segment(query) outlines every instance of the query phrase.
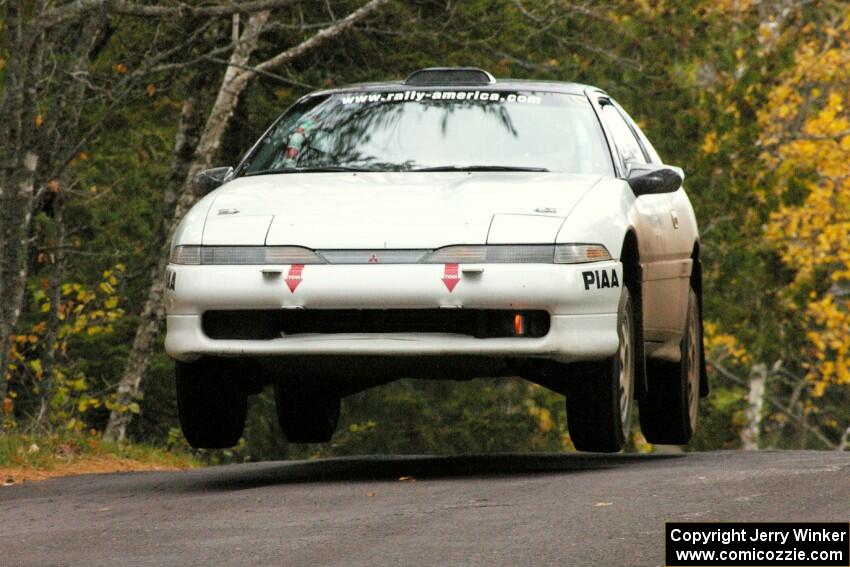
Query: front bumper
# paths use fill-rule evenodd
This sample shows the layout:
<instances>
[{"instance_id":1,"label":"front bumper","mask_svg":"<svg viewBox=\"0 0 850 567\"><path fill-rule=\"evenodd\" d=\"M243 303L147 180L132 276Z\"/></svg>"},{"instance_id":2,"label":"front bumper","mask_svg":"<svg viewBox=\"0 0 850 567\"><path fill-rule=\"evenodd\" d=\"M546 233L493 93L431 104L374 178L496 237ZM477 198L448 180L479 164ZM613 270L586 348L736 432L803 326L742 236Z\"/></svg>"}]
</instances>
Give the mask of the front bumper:
<instances>
[{"instance_id":1,"label":"front bumper","mask_svg":"<svg viewBox=\"0 0 850 567\"><path fill-rule=\"evenodd\" d=\"M621 291L622 265L617 261L566 265L528 264L499 264L461 265L457 270L441 264L311 265L299 269L291 266L169 265L166 282L167 332L165 347L170 357L189 362L205 355L238 356L339 355L433 356L464 355L546 358L562 362L597 359L614 354L618 345L616 314ZM545 310L551 315L550 331L543 337L480 338L450 333L356 333L291 335L269 340L214 340L204 334L200 316L207 310L294 309L430 309L434 308ZM596 272L589 286L587 271ZM598 285L599 280L619 285Z\"/></svg>"}]
</instances>

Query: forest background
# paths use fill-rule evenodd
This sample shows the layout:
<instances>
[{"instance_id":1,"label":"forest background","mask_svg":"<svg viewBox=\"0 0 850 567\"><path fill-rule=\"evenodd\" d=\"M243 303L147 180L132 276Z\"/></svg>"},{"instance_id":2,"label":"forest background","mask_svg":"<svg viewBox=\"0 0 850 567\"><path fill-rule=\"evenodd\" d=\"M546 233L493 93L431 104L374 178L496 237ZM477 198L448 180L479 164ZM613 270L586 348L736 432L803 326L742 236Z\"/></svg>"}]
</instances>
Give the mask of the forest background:
<instances>
[{"instance_id":1,"label":"forest background","mask_svg":"<svg viewBox=\"0 0 850 567\"><path fill-rule=\"evenodd\" d=\"M712 392L702 403L700 428L687 450L779 448L848 449L850 437L850 4L825 0L623 0L570 2L562 0L211 0L200 2L113 0L1 0L0 9L0 389L3 437L61 436L138 443L187 452L177 424L173 364L164 353L161 297L167 245L173 226L197 198L194 175L209 166L233 165L280 113L310 90L359 82L400 79L422 66L477 65L500 77L572 81L601 86L632 114L668 163L682 166L700 224L705 283L706 341ZM208 462L372 453L462 453L570 450L562 396L516 379L465 382L401 381L346 398L340 428L331 445L288 446L278 431L271 392L253 398L245 437L234 450L198 454ZM653 451L635 428L628 450Z\"/></svg>"}]
</instances>

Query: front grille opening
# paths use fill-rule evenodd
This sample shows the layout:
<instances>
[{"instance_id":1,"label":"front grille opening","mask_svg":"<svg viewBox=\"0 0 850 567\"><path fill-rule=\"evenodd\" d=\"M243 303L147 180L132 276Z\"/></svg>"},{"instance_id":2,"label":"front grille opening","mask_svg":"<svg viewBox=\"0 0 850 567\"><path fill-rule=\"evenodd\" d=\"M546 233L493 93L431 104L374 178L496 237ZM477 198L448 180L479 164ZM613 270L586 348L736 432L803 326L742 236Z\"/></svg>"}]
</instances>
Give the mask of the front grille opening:
<instances>
[{"instance_id":1,"label":"front grille opening","mask_svg":"<svg viewBox=\"0 0 850 567\"><path fill-rule=\"evenodd\" d=\"M289 335L308 334L372 333L449 333L481 338L518 337L518 328L522 329L521 338L538 338L547 335L550 325L550 315L544 311L483 310L465 309L392 309L384 310L368 309L352 310L221 310L204 312L202 319L203 332L210 338L220 340L269 340ZM522 316L522 326L517 325L517 315Z\"/></svg>"}]
</instances>

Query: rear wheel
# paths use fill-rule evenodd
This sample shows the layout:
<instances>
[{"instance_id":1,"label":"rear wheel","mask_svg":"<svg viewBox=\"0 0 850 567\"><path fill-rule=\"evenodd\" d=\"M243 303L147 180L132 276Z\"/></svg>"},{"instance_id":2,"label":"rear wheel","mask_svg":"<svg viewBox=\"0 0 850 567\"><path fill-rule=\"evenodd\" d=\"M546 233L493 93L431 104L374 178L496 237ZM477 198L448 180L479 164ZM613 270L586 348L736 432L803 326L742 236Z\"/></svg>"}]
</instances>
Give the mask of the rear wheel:
<instances>
[{"instance_id":1,"label":"rear wheel","mask_svg":"<svg viewBox=\"0 0 850 567\"><path fill-rule=\"evenodd\" d=\"M247 394L241 384L236 365L232 365L223 360L205 358L192 363L176 362L176 385L179 419L182 430L189 444L196 448L204 448L213 449L231 447L237 444L243 432L247 413Z\"/></svg>"},{"instance_id":2,"label":"rear wheel","mask_svg":"<svg viewBox=\"0 0 850 567\"><path fill-rule=\"evenodd\" d=\"M697 297L693 289L689 290L686 330L680 345L681 356L679 362L674 363L663 361L647 359L648 392L639 404L639 414L642 431L648 442L658 444L687 444L696 429L700 379L700 351L702 336Z\"/></svg>"},{"instance_id":3,"label":"rear wheel","mask_svg":"<svg viewBox=\"0 0 850 567\"><path fill-rule=\"evenodd\" d=\"M340 415L341 401L340 397L326 388L315 385L308 385L301 383L290 383L286 381L278 381L275 385L275 399L279 425L287 440L293 443L324 443L330 441L336 429Z\"/></svg>"},{"instance_id":4,"label":"rear wheel","mask_svg":"<svg viewBox=\"0 0 850 567\"><path fill-rule=\"evenodd\" d=\"M619 304L617 325L619 340L618 351L606 360L575 364L571 367L568 382L566 406L570 436L576 448L583 451L614 452L621 450L628 436L631 422L631 413L633 402L635 367L634 355L635 350L633 306L628 288L624 286Z\"/></svg>"}]
</instances>

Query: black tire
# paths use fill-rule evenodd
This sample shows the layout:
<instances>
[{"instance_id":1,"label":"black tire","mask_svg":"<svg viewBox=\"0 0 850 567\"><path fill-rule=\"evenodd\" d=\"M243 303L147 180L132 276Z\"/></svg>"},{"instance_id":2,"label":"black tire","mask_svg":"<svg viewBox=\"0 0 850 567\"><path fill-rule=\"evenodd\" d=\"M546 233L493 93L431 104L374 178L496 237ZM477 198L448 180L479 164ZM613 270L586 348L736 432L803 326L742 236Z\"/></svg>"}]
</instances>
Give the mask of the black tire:
<instances>
[{"instance_id":1,"label":"black tire","mask_svg":"<svg viewBox=\"0 0 850 567\"><path fill-rule=\"evenodd\" d=\"M689 294L685 334L680 345L681 359L677 363L648 359L647 364L648 391L639 404L639 415L642 432L647 441L654 444L667 444L682 445L689 442L696 428L700 381L700 348L702 341L702 334L697 295L691 288Z\"/></svg>"},{"instance_id":2,"label":"black tire","mask_svg":"<svg viewBox=\"0 0 850 567\"><path fill-rule=\"evenodd\" d=\"M215 449L231 447L237 444L243 432L247 414L247 394L240 384L241 377L234 371L237 366L212 358L206 358L190 363L176 362L176 385L179 419L183 433L190 445L196 448Z\"/></svg>"},{"instance_id":3,"label":"black tire","mask_svg":"<svg viewBox=\"0 0 850 567\"><path fill-rule=\"evenodd\" d=\"M627 440L630 427L634 392L635 370L635 350L633 305L628 288L624 286L619 304L617 325L620 345L616 354L602 361L587 362L571 365L567 385L567 417L570 437L576 449L583 451L604 452L619 452Z\"/></svg>"},{"instance_id":4,"label":"black tire","mask_svg":"<svg viewBox=\"0 0 850 567\"><path fill-rule=\"evenodd\" d=\"M296 382L278 381L275 385L275 399L279 425L287 440L293 443L325 443L330 441L337 427L340 415L341 401L340 397L326 388Z\"/></svg>"}]
</instances>

